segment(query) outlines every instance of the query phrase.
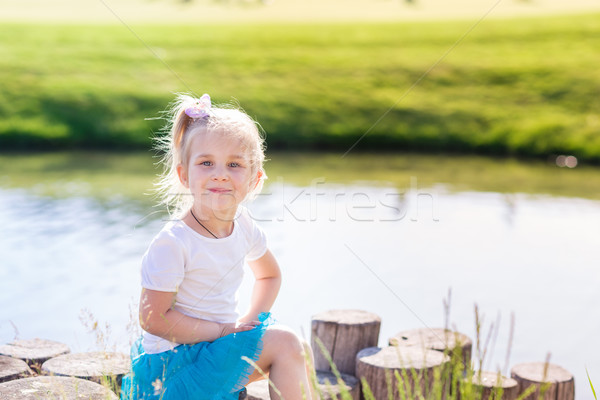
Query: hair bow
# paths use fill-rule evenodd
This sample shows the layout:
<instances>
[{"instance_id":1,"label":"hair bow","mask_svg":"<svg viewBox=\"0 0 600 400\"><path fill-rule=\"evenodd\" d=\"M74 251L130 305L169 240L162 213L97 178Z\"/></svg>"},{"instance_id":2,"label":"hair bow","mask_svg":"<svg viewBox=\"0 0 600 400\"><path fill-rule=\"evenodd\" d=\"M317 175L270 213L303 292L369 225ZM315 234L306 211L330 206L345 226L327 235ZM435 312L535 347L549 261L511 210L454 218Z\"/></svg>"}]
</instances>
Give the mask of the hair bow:
<instances>
[{"instance_id":1,"label":"hair bow","mask_svg":"<svg viewBox=\"0 0 600 400\"><path fill-rule=\"evenodd\" d=\"M211 104L211 100L209 94L203 94L193 105L185 109L185 112L190 118L195 119L201 118L206 119L208 118L210 114Z\"/></svg>"}]
</instances>

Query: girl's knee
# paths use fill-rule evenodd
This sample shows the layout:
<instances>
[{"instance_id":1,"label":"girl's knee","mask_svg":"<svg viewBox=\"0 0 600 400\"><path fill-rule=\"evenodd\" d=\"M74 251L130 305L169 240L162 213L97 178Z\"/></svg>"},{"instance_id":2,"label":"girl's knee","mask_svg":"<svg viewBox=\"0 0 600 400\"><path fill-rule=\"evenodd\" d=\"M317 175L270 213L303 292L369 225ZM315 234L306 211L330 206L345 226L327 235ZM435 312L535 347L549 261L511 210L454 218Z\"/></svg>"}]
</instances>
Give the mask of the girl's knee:
<instances>
[{"instance_id":1,"label":"girl's knee","mask_svg":"<svg viewBox=\"0 0 600 400\"><path fill-rule=\"evenodd\" d=\"M293 331L286 327L276 326L267 331L265 338L274 348L273 350L280 356L305 359L307 352L311 347L305 341L297 336Z\"/></svg>"}]
</instances>

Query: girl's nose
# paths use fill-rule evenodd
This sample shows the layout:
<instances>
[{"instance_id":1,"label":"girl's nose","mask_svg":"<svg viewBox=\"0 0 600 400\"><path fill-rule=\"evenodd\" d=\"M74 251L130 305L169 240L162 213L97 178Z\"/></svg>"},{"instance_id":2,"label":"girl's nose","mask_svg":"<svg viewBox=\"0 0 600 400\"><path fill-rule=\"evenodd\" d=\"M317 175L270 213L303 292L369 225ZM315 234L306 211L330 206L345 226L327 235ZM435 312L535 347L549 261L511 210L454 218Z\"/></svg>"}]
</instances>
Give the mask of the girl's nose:
<instances>
[{"instance_id":1,"label":"girl's nose","mask_svg":"<svg viewBox=\"0 0 600 400\"><path fill-rule=\"evenodd\" d=\"M224 181L228 179L228 175L226 169L222 167L216 167L213 172L213 174L212 179L216 181Z\"/></svg>"}]
</instances>

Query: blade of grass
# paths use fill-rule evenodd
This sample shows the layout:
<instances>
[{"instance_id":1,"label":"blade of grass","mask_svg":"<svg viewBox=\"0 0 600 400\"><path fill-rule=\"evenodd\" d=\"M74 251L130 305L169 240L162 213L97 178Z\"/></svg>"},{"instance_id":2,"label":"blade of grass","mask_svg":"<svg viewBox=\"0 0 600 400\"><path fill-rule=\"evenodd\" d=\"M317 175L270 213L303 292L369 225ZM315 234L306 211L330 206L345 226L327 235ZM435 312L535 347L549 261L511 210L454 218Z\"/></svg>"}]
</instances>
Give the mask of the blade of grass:
<instances>
[{"instance_id":1,"label":"blade of grass","mask_svg":"<svg viewBox=\"0 0 600 400\"><path fill-rule=\"evenodd\" d=\"M597 396L588 371L586 367L586 374L592 391L594 398L595 399L597 400Z\"/></svg>"}]
</instances>

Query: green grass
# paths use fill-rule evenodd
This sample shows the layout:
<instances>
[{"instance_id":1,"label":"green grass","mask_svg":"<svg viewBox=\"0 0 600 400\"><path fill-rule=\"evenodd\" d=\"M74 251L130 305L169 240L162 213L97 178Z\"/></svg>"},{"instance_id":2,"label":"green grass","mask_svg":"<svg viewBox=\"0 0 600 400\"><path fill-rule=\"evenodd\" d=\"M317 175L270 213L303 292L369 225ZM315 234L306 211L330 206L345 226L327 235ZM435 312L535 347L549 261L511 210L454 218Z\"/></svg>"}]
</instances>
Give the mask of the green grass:
<instances>
[{"instance_id":1,"label":"green grass","mask_svg":"<svg viewBox=\"0 0 600 400\"><path fill-rule=\"evenodd\" d=\"M586 374L588 378L589 383L595 400L597 397L593 384L589 375L589 373L586 367Z\"/></svg>"},{"instance_id":2,"label":"green grass","mask_svg":"<svg viewBox=\"0 0 600 400\"><path fill-rule=\"evenodd\" d=\"M163 122L144 119L157 116L177 92L194 90L198 95L208 91L218 103L235 99L265 127L269 149L321 149L345 151L369 130L353 151L402 149L406 150L472 152L484 154L542 156L559 153L573 154L581 160L600 161L599 73L600 15L483 21L405 97L408 90L475 22L471 21L402 23L268 24L188 26L182 25L141 25L132 27L143 43L122 25L62 25L3 24L0 29L0 149L149 148L151 133L159 130ZM378 124L374 123L389 110Z\"/></svg>"}]
</instances>

